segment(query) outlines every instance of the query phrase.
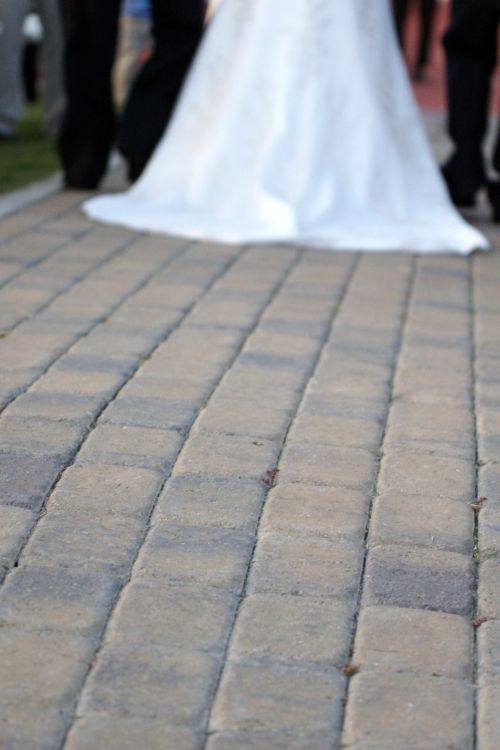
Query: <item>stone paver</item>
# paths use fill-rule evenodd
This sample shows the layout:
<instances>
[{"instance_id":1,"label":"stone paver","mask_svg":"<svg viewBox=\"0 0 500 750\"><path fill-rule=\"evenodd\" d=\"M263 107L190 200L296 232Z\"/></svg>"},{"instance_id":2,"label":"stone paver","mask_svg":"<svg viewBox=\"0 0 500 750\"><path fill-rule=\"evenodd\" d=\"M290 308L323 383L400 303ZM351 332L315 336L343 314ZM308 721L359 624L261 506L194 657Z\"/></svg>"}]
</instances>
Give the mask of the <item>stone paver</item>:
<instances>
[{"instance_id":1,"label":"stone paver","mask_svg":"<svg viewBox=\"0 0 500 750\"><path fill-rule=\"evenodd\" d=\"M500 678L500 466L500 236L490 227L494 252L472 258L331 253L291 247L230 247L141 235L91 224L77 209L81 196L62 193L2 220L0 235L0 746L13 750L327 750L496 750L500 745L498 710Z\"/></svg>"}]
</instances>

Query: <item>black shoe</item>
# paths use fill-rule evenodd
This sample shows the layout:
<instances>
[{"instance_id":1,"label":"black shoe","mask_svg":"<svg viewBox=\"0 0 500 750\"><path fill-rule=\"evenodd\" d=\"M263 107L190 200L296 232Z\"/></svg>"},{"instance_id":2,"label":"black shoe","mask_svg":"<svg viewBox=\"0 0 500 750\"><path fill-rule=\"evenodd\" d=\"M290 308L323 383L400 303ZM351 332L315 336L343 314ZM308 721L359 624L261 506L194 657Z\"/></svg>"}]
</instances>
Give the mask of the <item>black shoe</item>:
<instances>
[{"instance_id":1,"label":"black shoe","mask_svg":"<svg viewBox=\"0 0 500 750\"><path fill-rule=\"evenodd\" d=\"M452 174L448 164L445 164L441 169L442 175L447 186L451 200L456 207L463 208L475 207L476 202L476 192L467 190L458 185Z\"/></svg>"},{"instance_id":2,"label":"black shoe","mask_svg":"<svg viewBox=\"0 0 500 750\"><path fill-rule=\"evenodd\" d=\"M493 221L496 223L500 223L500 182L489 181L487 187L488 196L493 212Z\"/></svg>"},{"instance_id":3,"label":"black shoe","mask_svg":"<svg viewBox=\"0 0 500 750\"><path fill-rule=\"evenodd\" d=\"M98 188L99 182L94 180L90 180L80 179L65 175L64 178L64 187L69 190L86 191L93 191Z\"/></svg>"}]
</instances>

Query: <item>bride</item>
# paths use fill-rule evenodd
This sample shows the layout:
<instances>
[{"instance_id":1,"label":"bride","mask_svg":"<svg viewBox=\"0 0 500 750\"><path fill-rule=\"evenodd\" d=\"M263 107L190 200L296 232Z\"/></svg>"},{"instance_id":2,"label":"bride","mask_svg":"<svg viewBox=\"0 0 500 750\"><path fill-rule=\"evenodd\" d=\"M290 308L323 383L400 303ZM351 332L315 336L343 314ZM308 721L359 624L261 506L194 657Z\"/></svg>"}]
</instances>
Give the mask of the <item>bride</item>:
<instances>
[{"instance_id":1,"label":"bride","mask_svg":"<svg viewBox=\"0 0 500 750\"><path fill-rule=\"evenodd\" d=\"M452 206L430 150L409 85L392 26L389 0L224 0L209 27L171 123L139 182L123 194L95 198L84 205L90 218L138 229L227 242L286 242L326 248L360 251L391 250L465 253L488 247L485 238L460 217Z\"/></svg>"}]
</instances>

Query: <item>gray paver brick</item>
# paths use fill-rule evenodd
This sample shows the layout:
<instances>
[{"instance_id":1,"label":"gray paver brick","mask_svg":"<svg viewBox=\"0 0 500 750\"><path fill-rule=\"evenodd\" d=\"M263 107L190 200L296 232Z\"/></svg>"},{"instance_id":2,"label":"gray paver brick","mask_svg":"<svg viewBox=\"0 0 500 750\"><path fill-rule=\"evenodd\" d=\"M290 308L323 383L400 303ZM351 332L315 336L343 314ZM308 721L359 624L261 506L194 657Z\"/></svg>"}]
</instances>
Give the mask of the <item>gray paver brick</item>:
<instances>
[{"instance_id":1,"label":"gray paver brick","mask_svg":"<svg viewBox=\"0 0 500 750\"><path fill-rule=\"evenodd\" d=\"M500 745L500 714L498 710L500 703L500 686L493 686L480 688L478 695L478 750L496 750Z\"/></svg>"},{"instance_id":2,"label":"gray paver brick","mask_svg":"<svg viewBox=\"0 0 500 750\"><path fill-rule=\"evenodd\" d=\"M487 497L490 505L500 506L500 465L496 463L490 462L481 468L479 475L479 494Z\"/></svg>"},{"instance_id":3,"label":"gray paver brick","mask_svg":"<svg viewBox=\"0 0 500 750\"><path fill-rule=\"evenodd\" d=\"M37 457L44 456L68 460L76 450L85 435L85 428L81 425L69 422L63 423L50 420L28 419L13 417L2 417L0 421L0 451L6 452L10 451Z\"/></svg>"},{"instance_id":4,"label":"gray paver brick","mask_svg":"<svg viewBox=\"0 0 500 750\"><path fill-rule=\"evenodd\" d=\"M172 393L170 398L162 398L134 397L127 394L123 394L113 401L100 418L102 422L109 422L114 424L168 430L187 430L195 417L198 409L201 404L197 404L192 401L177 400Z\"/></svg>"},{"instance_id":5,"label":"gray paver brick","mask_svg":"<svg viewBox=\"0 0 500 750\"><path fill-rule=\"evenodd\" d=\"M334 539L343 538L354 541L360 541L365 531L368 498L366 494L358 491L320 486L308 486L304 484L288 484L280 482L278 486L271 490L267 499L261 523L262 532L273 531L288 533L312 533Z\"/></svg>"},{"instance_id":6,"label":"gray paver brick","mask_svg":"<svg viewBox=\"0 0 500 750\"><path fill-rule=\"evenodd\" d=\"M334 670L311 671L298 668L279 665L248 665L231 663L224 674L212 715L211 729L217 732L229 730L251 730L318 732L326 731L333 734L338 727L341 717L341 702L344 686L344 677Z\"/></svg>"},{"instance_id":7,"label":"gray paver brick","mask_svg":"<svg viewBox=\"0 0 500 750\"><path fill-rule=\"evenodd\" d=\"M251 327L256 313L265 301L265 295L256 293L244 294L230 290L216 290L212 295L203 299L190 316L190 324L204 326L219 326L246 329Z\"/></svg>"},{"instance_id":8,"label":"gray paver brick","mask_svg":"<svg viewBox=\"0 0 500 750\"><path fill-rule=\"evenodd\" d=\"M342 447L362 448L368 450L374 450L379 447L382 431L382 423L375 419L366 419L353 416L308 414L303 413L295 422L289 436L290 442L320 444Z\"/></svg>"},{"instance_id":9,"label":"gray paver brick","mask_svg":"<svg viewBox=\"0 0 500 750\"><path fill-rule=\"evenodd\" d=\"M187 373L184 380L173 378L166 372L160 376L152 376L148 374L148 362L143 367L139 369L136 375L125 387L122 392L125 397L152 398L171 400L173 396L177 400L194 404L204 404L211 392L211 382L191 381Z\"/></svg>"},{"instance_id":10,"label":"gray paver brick","mask_svg":"<svg viewBox=\"0 0 500 750\"><path fill-rule=\"evenodd\" d=\"M209 477L197 477L182 476L169 479L160 497L155 512L155 522L169 522L178 525L208 526L234 528L255 532L262 505L265 488L262 483L242 480L219 480Z\"/></svg>"},{"instance_id":11,"label":"gray paver brick","mask_svg":"<svg viewBox=\"0 0 500 750\"><path fill-rule=\"evenodd\" d=\"M64 736L67 720L58 709L40 708L20 703L18 704L0 705L0 736L3 747L9 750L51 750L59 746Z\"/></svg>"},{"instance_id":12,"label":"gray paver brick","mask_svg":"<svg viewBox=\"0 0 500 750\"><path fill-rule=\"evenodd\" d=\"M94 397L80 397L73 394L38 394L29 392L20 396L4 410L5 415L35 419L80 421L88 425L99 409L102 400Z\"/></svg>"},{"instance_id":13,"label":"gray paver brick","mask_svg":"<svg viewBox=\"0 0 500 750\"><path fill-rule=\"evenodd\" d=\"M390 494L398 493L450 498L469 502L474 499L474 471L471 463L462 459L429 454L389 452L383 460L379 482L379 492Z\"/></svg>"},{"instance_id":14,"label":"gray paver brick","mask_svg":"<svg viewBox=\"0 0 500 750\"><path fill-rule=\"evenodd\" d=\"M217 404L221 401L244 398L247 403L251 403L255 408L259 407L272 408L282 410L294 410L303 385L303 378L299 373L275 371L271 372L263 368L253 367L244 367L238 358L226 374L212 400L212 404Z\"/></svg>"},{"instance_id":15,"label":"gray paver brick","mask_svg":"<svg viewBox=\"0 0 500 750\"><path fill-rule=\"evenodd\" d=\"M11 505L36 511L41 507L46 495L56 480L63 466L60 460L50 460L45 457L32 456L28 454L22 455L10 452L0 453L0 505Z\"/></svg>"},{"instance_id":16,"label":"gray paver brick","mask_svg":"<svg viewBox=\"0 0 500 750\"><path fill-rule=\"evenodd\" d=\"M73 509L63 511L50 511L42 518L27 545L23 557L23 562L32 565L42 565L89 571L98 571L103 570L122 575L126 574L143 536L143 523L139 520L120 515L81 513Z\"/></svg>"},{"instance_id":17,"label":"gray paver brick","mask_svg":"<svg viewBox=\"0 0 500 750\"><path fill-rule=\"evenodd\" d=\"M176 476L184 474L203 475L211 475L223 478L244 479L251 479L260 480L265 474L266 470L274 468L279 450L278 445L265 439L257 440L247 436L235 436L213 433L209 435L195 431L181 453L175 471Z\"/></svg>"},{"instance_id":18,"label":"gray paver brick","mask_svg":"<svg viewBox=\"0 0 500 750\"><path fill-rule=\"evenodd\" d=\"M491 556L500 556L500 502L495 497L490 495L484 503L479 516L479 549L481 558L484 559ZM479 495L482 496L481 489L481 482Z\"/></svg>"},{"instance_id":19,"label":"gray paver brick","mask_svg":"<svg viewBox=\"0 0 500 750\"><path fill-rule=\"evenodd\" d=\"M379 387L373 394L351 392L350 387L346 384L342 397L336 392L331 393L308 390L298 416L299 422L304 415L321 416L328 416L364 420L372 420L383 424L386 414L388 397L383 387ZM330 375L335 379L335 370Z\"/></svg>"},{"instance_id":20,"label":"gray paver brick","mask_svg":"<svg viewBox=\"0 0 500 750\"><path fill-rule=\"evenodd\" d=\"M99 515L114 514L135 517L143 517L148 515L162 483L162 475L158 472L147 469L106 464L86 464L71 466L65 473L52 495L48 506L49 510L59 510L79 512L84 511Z\"/></svg>"},{"instance_id":21,"label":"gray paver brick","mask_svg":"<svg viewBox=\"0 0 500 750\"><path fill-rule=\"evenodd\" d=\"M410 363L399 366L395 377L394 392L394 398L403 398L407 401L414 401L419 403L440 405L445 404L463 403L470 398L470 373L452 371L445 369L432 369L424 359L421 363Z\"/></svg>"},{"instance_id":22,"label":"gray paver brick","mask_svg":"<svg viewBox=\"0 0 500 750\"><path fill-rule=\"evenodd\" d=\"M353 662L364 669L376 671L378 675L393 672L404 672L437 677L441 676L466 680L472 675L472 627L469 621L455 615L412 609L389 607L368 607L361 610Z\"/></svg>"},{"instance_id":23,"label":"gray paver brick","mask_svg":"<svg viewBox=\"0 0 500 750\"><path fill-rule=\"evenodd\" d=\"M361 565L361 551L358 545L350 543L333 541L314 536L302 537L289 537L268 532L259 539L249 581L249 590L253 593L277 593L299 595L330 596L342 598L353 598L358 587Z\"/></svg>"},{"instance_id":24,"label":"gray paver brick","mask_svg":"<svg viewBox=\"0 0 500 750\"><path fill-rule=\"evenodd\" d=\"M0 648L2 655L0 666L0 679L2 686L2 705L7 706L30 705L51 709L55 706L62 708L69 704L87 671L93 651L93 643L84 638L68 634L40 632L27 632L17 628L1 628L0 633Z\"/></svg>"},{"instance_id":25,"label":"gray paver brick","mask_svg":"<svg viewBox=\"0 0 500 750\"><path fill-rule=\"evenodd\" d=\"M445 679L403 674L360 673L353 678L351 685L343 741L350 747L382 750L389 747L396 741L401 748L441 748L452 747L458 750L469 750L472 742L472 717L473 707L471 689L463 682Z\"/></svg>"},{"instance_id":26,"label":"gray paver brick","mask_svg":"<svg viewBox=\"0 0 500 750\"><path fill-rule=\"evenodd\" d=\"M499 658L500 648L500 622L497 620L491 620L482 624L478 630L478 647L479 669L479 686L484 687L493 686L500 687L500 662Z\"/></svg>"},{"instance_id":27,"label":"gray paver brick","mask_svg":"<svg viewBox=\"0 0 500 750\"><path fill-rule=\"evenodd\" d=\"M445 339L421 336L413 338L412 345L404 349L401 358L401 363L402 367L417 368L425 363L428 370L429 366L427 363L432 363L432 372L442 370L443 377L451 372L461 373L465 375L469 373L469 356L466 347L458 347L448 346Z\"/></svg>"},{"instance_id":28,"label":"gray paver brick","mask_svg":"<svg viewBox=\"0 0 500 750\"><path fill-rule=\"evenodd\" d=\"M129 642L155 644L172 649L221 651L225 644L237 604L237 598L229 592L196 584L173 584L158 578L139 578L134 579L125 590L115 611L110 630L110 637Z\"/></svg>"},{"instance_id":29,"label":"gray paver brick","mask_svg":"<svg viewBox=\"0 0 500 750\"><path fill-rule=\"evenodd\" d=\"M220 432L232 435L240 435L271 440L279 440L285 433L292 416L292 412L253 404L254 399L247 399L243 396L236 399L218 399L216 403L210 404L197 421L197 430L211 432Z\"/></svg>"},{"instance_id":30,"label":"gray paver brick","mask_svg":"<svg viewBox=\"0 0 500 750\"><path fill-rule=\"evenodd\" d=\"M152 469L156 469L164 472L172 466L182 443L182 439L178 431L159 430L123 425L99 424L89 436L78 456L78 461Z\"/></svg>"},{"instance_id":31,"label":"gray paver brick","mask_svg":"<svg viewBox=\"0 0 500 750\"><path fill-rule=\"evenodd\" d=\"M473 458L475 449L474 438L472 427L472 415L466 401L461 409L456 403L452 405L439 404L408 403L401 401L396 401L391 408L387 434L384 444L387 450L405 450L411 452L434 452L441 456L454 456L469 459Z\"/></svg>"},{"instance_id":32,"label":"gray paver brick","mask_svg":"<svg viewBox=\"0 0 500 750\"><path fill-rule=\"evenodd\" d=\"M351 627L351 607L345 603L329 599L307 597L266 594L267 595L251 595L244 600L239 613L231 647L231 657L236 660L261 660L294 663L307 662L341 666L346 663L349 650Z\"/></svg>"},{"instance_id":33,"label":"gray paver brick","mask_svg":"<svg viewBox=\"0 0 500 750\"><path fill-rule=\"evenodd\" d=\"M118 357L96 356L92 353L83 353L79 351L79 342L77 342L70 351L61 357L57 363L57 368L72 375L75 371L82 374L87 373L101 373L116 374L121 376L125 379L133 374L134 368L137 363L137 359L130 356L126 357Z\"/></svg>"},{"instance_id":34,"label":"gray paver brick","mask_svg":"<svg viewBox=\"0 0 500 750\"><path fill-rule=\"evenodd\" d=\"M159 524L154 526L142 550L137 562L137 572L142 575L151 576L173 581L183 581L224 588L239 592L242 586L249 559L254 543L254 537L240 532L227 529L184 526L174 526L170 524Z\"/></svg>"},{"instance_id":35,"label":"gray paver brick","mask_svg":"<svg viewBox=\"0 0 500 750\"><path fill-rule=\"evenodd\" d=\"M175 726L169 726L163 718L151 719L130 718L113 716L109 718L91 717L77 720L71 732L65 745L66 750L137 750L141 748L149 750L201 750L202 744L199 732L185 727Z\"/></svg>"},{"instance_id":36,"label":"gray paver brick","mask_svg":"<svg viewBox=\"0 0 500 750\"><path fill-rule=\"evenodd\" d=\"M478 607L479 616L494 619L500 620L500 559L488 559L481 563L479 570Z\"/></svg>"},{"instance_id":37,"label":"gray paver brick","mask_svg":"<svg viewBox=\"0 0 500 750\"><path fill-rule=\"evenodd\" d=\"M370 531L370 541L371 545L400 543L409 545L422 546L466 553L470 553L472 547L474 524L473 512L467 504L444 498L431 498L421 495L404 495L395 494L378 496L374 502Z\"/></svg>"},{"instance_id":38,"label":"gray paver brick","mask_svg":"<svg viewBox=\"0 0 500 750\"><path fill-rule=\"evenodd\" d=\"M217 674L217 664L211 655L193 651L168 651L163 647L116 641L107 646L101 651L98 663L87 681L80 706L80 715L97 715L125 717L129 716L155 719L167 716L172 724L188 723L195 726L202 721Z\"/></svg>"},{"instance_id":39,"label":"gray paver brick","mask_svg":"<svg viewBox=\"0 0 500 750\"><path fill-rule=\"evenodd\" d=\"M0 594L0 622L2 626L14 626L28 630L60 630L82 635L92 635L100 632L118 588L118 581L109 574L23 566L11 572Z\"/></svg>"},{"instance_id":40,"label":"gray paver brick","mask_svg":"<svg viewBox=\"0 0 500 750\"><path fill-rule=\"evenodd\" d=\"M16 559L20 548L28 536L35 521L35 517L33 513L25 509L11 506L0 505L0 567L7 568L11 567Z\"/></svg>"},{"instance_id":41,"label":"gray paver brick","mask_svg":"<svg viewBox=\"0 0 500 750\"><path fill-rule=\"evenodd\" d=\"M207 746L207 750L261 750L265 748L269 750L331 750L332 740L328 735L324 736L304 735L298 736L296 732L262 732L254 731L216 733L210 737Z\"/></svg>"},{"instance_id":42,"label":"gray paver brick","mask_svg":"<svg viewBox=\"0 0 500 750\"><path fill-rule=\"evenodd\" d=\"M59 369L55 366L38 382L32 388L32 393L58 393L75 394L83 396L100 396L110 398L123 383L123 377L120 373L93 371L82 372Z\"/></svg>"},{"instance_id":43,"label":"gray paver brick","mask_svg":"<svg viewBox=\"0 0 500 750\"><path fill-rule=\"evenodd\" d=\"M497 459L500 452L500 411L493 411L492 406L490 401L489 407L485 405L484 411L480 406L478 414L478 438L480 454L483 460L487 461L489 460L493 461ZM500 396L500 384L497 388L499 398Z\"/></svg>"},{"instance_id":44,"label":"gray paver brick","mask_svg":"<svg viewBox=\"0 0 500 750\"><path fill-rule=\"evenodd\" d=\"M308 392L323 399L330 398L337 398L336 406L339 411L344 399L350 399L370 401L379 399L381 394L387 393L390 377L390 368L373 362L360 362L348 354L331 350L323 354L315 373L309 384ZM316 403L320 403L320 399L318 398ZM317 413L322 414L318 408Z\"/></svg>"},{"instance_id":45,"label":"gray paver brick","mask_svg":"<svg viewBox=\"0 0 500 750\"><path fill-rule=\"evenodd\" d=\"M280 464L280 480L295 483L327 485L363 490L370 489L374 479L376 464L376 459L372 454L362 450L334 448L328 446L316 445L289 444L285 449Z\"/></svg>"},{"instance_id":46,"label":"gray paver brick","mask_svg":"<svg viewBox=\"0 0 500 750\"><path fill-rule=\"evenodd\" d=\"M245 353L270 354L274 354L286 356L296 359L297 363L301 362L307 367L314 358L318 348L318 342L307 336L288 335L283 332L273 332L259 327L252 335L246 344L244 349ZM329 319L328 310L322 317Z\"/></svg>"},{"instance_id":47,"label":"gray paver brick","mask_svg":"<svg viewBox=\"0 0 500 750\"><path fill-rule=\"evenodd\" d=\"M369 553L366 570L364 596L365 605L381 605L428 609L468 616L472 614L473 592L473 581L471 559L458 553L403 545L384 545L373 548Z\"/></svg>"}]
</instances>

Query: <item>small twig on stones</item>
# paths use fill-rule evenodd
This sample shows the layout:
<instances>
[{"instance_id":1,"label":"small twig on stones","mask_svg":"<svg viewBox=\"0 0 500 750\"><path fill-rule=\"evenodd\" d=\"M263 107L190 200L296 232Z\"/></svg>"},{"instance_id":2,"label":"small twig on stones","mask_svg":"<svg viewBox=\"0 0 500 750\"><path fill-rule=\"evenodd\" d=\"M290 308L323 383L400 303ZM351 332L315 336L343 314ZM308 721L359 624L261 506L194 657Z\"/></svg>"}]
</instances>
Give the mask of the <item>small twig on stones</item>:
<instances>
[{"instance_id":1,"label":"small twig on stones","mask_svg":"<svg viewBox=\"0 0 500 750\"><path fill-rule=\"evenodd\" d=\"M487 618L485 617L479 617L471 621L474 628L478 628L487 621Z\"/></svg>"},{"instance_id":2,"label":"small twig on stones","mask_svg":"<svg viewBox=\"0 0 500 750\"><path fill-rule=\"evenodd\" d=\"M487 500L487 498L483 496L484 497L480 497L473 503L471 503L471 507L474 512L476 513L480 512L483 507L484 504Z\"/></svg>"},{"instance_id":3,"label":"small twig on stones","mask_svg":"<svg viewBox=\"0 0 500 750\"><path fill-rule=\"evenodd\" d=\"M277 477L279 473L279 468L274 468L266 471L266 473L261 480L264 485L269 488L276 486L277 481Z\"/></svg>"},{"instance_id":4,"label":"small twig on stones","mask_svg":"<svg viewBox=\"0 0 500 750\"><path fill-rule=\"evenodd\" d=\"M340 671L344 673L346 676L350 677L355 675L359 672L360 668L356 665L352 663L349 663L340 668Z\"/></svg>"}]
</instances>

